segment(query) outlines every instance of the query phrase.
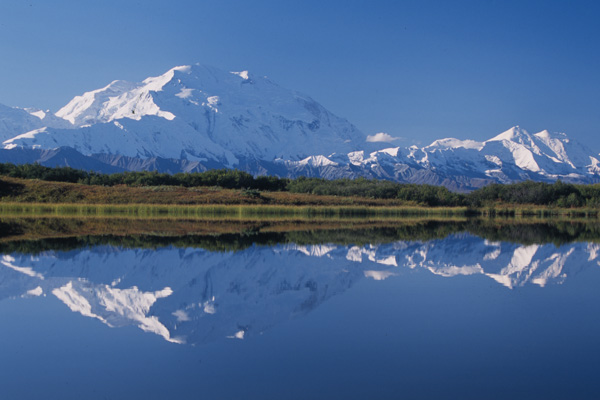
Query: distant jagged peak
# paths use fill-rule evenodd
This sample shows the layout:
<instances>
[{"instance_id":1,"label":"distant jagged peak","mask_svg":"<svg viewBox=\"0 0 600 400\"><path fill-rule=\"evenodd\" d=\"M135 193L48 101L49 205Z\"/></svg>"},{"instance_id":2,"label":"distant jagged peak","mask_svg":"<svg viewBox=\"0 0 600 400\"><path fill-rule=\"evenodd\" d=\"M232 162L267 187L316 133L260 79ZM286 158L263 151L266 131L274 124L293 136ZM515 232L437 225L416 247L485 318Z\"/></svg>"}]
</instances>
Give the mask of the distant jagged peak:
<instances>
[{"instance_id":1,"label":"distant jagged peak","mask_svg":"<svg viewBox=\"0 0 600 400\"><path fill-rule=\"evenodd\" d=\"M512 128L485 142L485 143L502 142L503 146L522 153L528 151L537 156L544 156L554 164L565 164L574 169L589 169L595 162L595 156L592 151L580 143L568 137L566 133L543 130L532 135L518 126Z\"/></svg>"},{"instance_id":2,"label":"distant jagged peak","mask_svg":"<svg viewBox=\"0 0 600 400\"><path fill-rule=\"evenodd\" d=\"M255 83L256 78L247 71L235 72L227 72L211 66L202 64L181 65L170 69L162 75L147 78L138 83L116 80L102 88L87 92L74 98L56 113L57 117L64 119L76 126L82 126L108 122L124 118L139 120L145 116L157 116L169 120L175 119L182 105L176 106L176 110L164 110L165 100L173 108L173 101L184 102L188 105L205 106L215 111L214 103L218 100L216 95L223 95L234 103L241 97L236 94L244 84ZM286 97L285 92L294 93L269 82L268 94L272 95L273 88L279 91L279 98ZM159 106L156 99L157 94L162 97ZM306 101L312 101L307 96ZM268 81L265 77L261 80Z\"/></svg>"},{"instance_id":3,"label":"distant jagged peak","mask_svg":"<svg viewBox=\"0 0 600 400\"><path fill-rule=\"evenodd\" d=\"M255 77L246 70L238 72L228 72L206 64L197 63L195 64L178 66L170 69L165 73L156 77L149 77L142 82L146 90L161 91L169 83L191 87L195 89L203 89L213 87L214 84L222 85L233 84L254 83Z\"/></svg>"},{"instance_id":4,"label":"distant jagged peak","mask_svg":"<svg viewBox=\"0 0 600 400\"><path fill-rule=\"evenodd\" d=\"M65 120L56 116L47 110L45 111L35 108L27 108L11 107L0 104L0 143L27 132L47 126L59 128L68 128L72 125Z\"/></svg>"},{"instance_id":5,"label":"distant jagged peak","mask_svg":"<svg viewBox=\"0 0 600 400\"><path fill-rule=\"evenodd\" d=\"M45 111L40 109L34 108L25 108L24 110L30 114L42 120L48 115L50 111L48 110Z\"/></svg>"},{"instance_id":6,"label":"distant jagged peak","mask_svg":"<svg viewBox=\"0 0 600 400\"><path fill-rule=\"evenodd\" d=\"M568 142L569 138L564 132L551 132L546 129L533 134L517 125L486 141L486 142L499 141L505 140L525 144L534 141L537 139L544 141L551 140L559 140Z\"/></svg>"},{"instance_id":7,"label":"distant jagged peak","mask_svg":"<svg viewBox=\"0 0 600 400\"><path fill-rule=\"evenodd\" d=\"M308 165L316 167L321 167L331 165L336 166L339 164L322 155L317 155L319 156L311 156L299 161L298 164L301 165Z\"/></svg>"},{"instance_id":8,"label":"distant jagged peak","mask_svg":"<svg viewBox=\"0 0 600 400\"><path fill-rule=\"evenodd\" d=\"M190 75L192 71L192 66L187 65L173 67L165 73L161 75L154 77L149 77L144 80L141 85L145 91L162 91L165 85L175 79L177 75L183 74Z\"/></svg>"},{"instance_id":9,"label":"distant jagged peak","mask_svg":"<svg viewBox=\"0 0 600 400\"><path fill-rule=\"evenodd\" d=\"M524 129L517 125L511 128L488 140L485 142L500 141L509 141L521 143L532 140L531 136L528 131Z\"/></svg>"},{"instance_id":10,"label":"distant jagged peak","mask_svg":"<svg viewBox=\"0 0 600 400\"><path fill-rule=\"evenodd\" d=\"M566 134L561 132L551 132L547 130L543 130L534 134L530 134L527 130L517 125L503 132L492 138L482 142L468 139L446 138L436 140L422 149L430 151L439 150L450 150L460 148L480 150L484 148L487 143L496 142L511 142L535 148L541 143L548 145L548 144L557 142L568 143L571 141Z\"/></svg>"},{"instance_id":11,"label":"distant jagged peak","mask_svg":"<svg viewBox=\"0 0 600 400\"><path fill-rule=\"evenodd\" d=\"M55 115L70 122L74 125L79 126L92 123L101 122L108 122L103 120L99 117L107 103L125 93L139 86L139 84L121 80L115 80L105 87L87 92L79 96L74 97L70 102L59 110Z\"/></svg>"},{"instance_id":12,"label":"distant jagged peak","mask_svg":"<svg viewBox=\"0 0 600 400\"><path fill-rule=\"evenodd\" d=\"M539 145L543 144L555 151L563 145L560 143L569 143L570 140L565 133L559 132L551 132L544 130L534 134L530 134L527 130L519 126L515 126L507 130L492 138L482 142L468 139L464 140L455 138L445 138L436 140L422 149L426 151L451 150L461 148L473 150L482 150L488 143L499 142L507 142L524 146L531 149L536 153L540 153Z\"/></svg>"},{"instance_id":13,"label":"distant jagged peak","mask_svg":"<svg viewBox=\"0 0 600 400\"><path fill-rule=\"evenodd\" d=\"M542 131L535 133L534 136L541 138L563 139L567 139L568 137L566 133L558 131L555 131L551 132L547 130L542 130Z\"/></svg>"}]
</instances>

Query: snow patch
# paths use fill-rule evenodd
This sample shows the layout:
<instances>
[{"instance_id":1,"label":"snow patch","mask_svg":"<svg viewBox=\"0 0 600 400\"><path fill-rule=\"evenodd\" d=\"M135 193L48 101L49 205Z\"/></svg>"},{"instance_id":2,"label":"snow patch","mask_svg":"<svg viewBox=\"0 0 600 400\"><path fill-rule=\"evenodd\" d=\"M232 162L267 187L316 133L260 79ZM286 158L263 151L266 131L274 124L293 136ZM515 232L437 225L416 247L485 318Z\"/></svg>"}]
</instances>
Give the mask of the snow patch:
<instances>
[{"instance_id":1,"label":"snow patch","mask_svg":"<svg viewBox=\"0 0 600 400\"><path fill-rule=\"evenodd\" d=\"M331 166L335 166L339 164L330 160L327 157L320 155L317 156L311 156L299 161L298 164L301 165L307 165L315 167Z\"/></svg>"},{"instance_id":2,"label":"snow patch","mask_svg":"<svg viewBox=\"0 0 600 400\"><path fill-rule=\"evenodd\" d=\"M43 294L43 290L41 286L37 286L36 288L29 290L26 293L27 296L31 296L38 297L42 295Z\"/></svg>"},{"instance_id":3,"label":"snow patch","mask_svg":"<svg viewBox=\"0 0 600 400\"><path fill-rule=\"evenodd\" d=\"M41 110L25 109L29 114L34 116L42 120L46 117L46 112L45 112Z\"/></svg>"},{"instance_id":4,"label":"snow patch","mask_svg":"<svg viewBox=\"0 0 600 400\"><path fill-rule=\"evenodd\" d=\"M182 99L186 99L192 97L194 89L186 88L182 88L175 96Z\"/></svg>"},{"instance_id":5,"label":"snow patch","mask_svg":"<svg viewBox=\"0 0 600 400\"><path fill-rule=\"evenodd\" d=\"M182 310L177 310L171 314L177 318L177 322L183 322L190 321L190 318L186 311Z\"/></svg>"},{"instance_id":6,"label":"snow patch","mask_svg":"<svg viewBox=\"0 0 600 400\"><path fill-rule=\"evenodd\" d=\"M215 314L216 312L216 307L214 303L214 296L212 302L206 301L203 305L203 311L208 314Z\"/></svg>"},{"instance_id":7,"label":"snow patch","mask_svg":"<svg viewBox=\"0 0 600 400\"><path fill-rule=\"evenodd\" d=\"M434 141L428 148L435 149L451 149L462 148L469 149L480 150L484 147L484 143L472 140L461 140L453 138L447 138Z\"/></svg>"},{"instance_id":8,"label":"snow patch","mask_svg":"<svg viewBox=\"0 0 600 400\"><path fill-rule=\"evenodd\" d=\"M502 167L503 164L501 159L498 157L494 155L485 155L485 159L488 161L493 163L501 167Z\"/></svg>"},{"instance_id":9,"label":"snow patch","mask_svg":"<svg viewBox=\"0 0 600 400\"><path fill-rule=\"evenodd\" d=\"M229 336L226 337L232 339L236 339L243 340L245 335L245 331L243 330L241 330L237 332L233 335Z\"/></svg>"},{"instance_id":10,"label":"snow patch","mask_svg":"<svg viewBox=\"0 0 600 400\"><path fill-rule=\"evenodd\" d=\"M240 77L245 80L249 80L249 71L245 70L244 71L236 72L231 72L231 73Z\"/></svg>"},{"instance_id":11,"label":"snow patch","mask_svg":"<svg viewBox=\"0 0 600 400\"><path fill-rule=\"evenodd\" d=\"M397 147L395 148L388 148L380 150L372 154L373 157L375 157L379 154L384 154L388 155L392 157L398 157L400 149L401 148Z\"/></svg>"},{"instance_id":12,"label":"snow patch","mask_svg":"<svg viewBox=\"0 0 600 400\"><path fill-rule=\"evenodd\" d=\"M354 152L348 153L348 158L351 164L356 165L361 165L363 161L364 157L364 151L358 151Z\"/></svg>"}]
</instances>

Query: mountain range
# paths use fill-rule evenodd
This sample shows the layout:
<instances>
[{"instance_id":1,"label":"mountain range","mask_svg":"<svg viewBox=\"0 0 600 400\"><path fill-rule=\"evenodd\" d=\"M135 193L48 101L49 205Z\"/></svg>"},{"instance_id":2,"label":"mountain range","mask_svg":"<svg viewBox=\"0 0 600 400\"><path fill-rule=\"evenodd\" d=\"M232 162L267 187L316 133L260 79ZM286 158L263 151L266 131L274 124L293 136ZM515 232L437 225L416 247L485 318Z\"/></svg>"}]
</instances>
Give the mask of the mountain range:
<instances>
[{"instance_id":1,"label":"mountain range","mask_svg":"<svg viewBox=\"0 0 600 400\"><path fill-rule=\"evenodd\" d=\"M376 178L403 182L442 185L456 191L469 191L494 182L507 183L525 180L591 183L600 181L599 155L561 133L543 131L533 134L517 126L483 142L450 138L437 140L425 147L391 147L389 135L381 134L367 136L348 121L333 114L307 95L283 88L265 77L243 72L226 72L213 67L197 64L176 67L159 76L137 83L114 81L105 87L78 95L57 112L0 106L0 162L27 163L36 162L49 166L67 166L106 173L147 170L171 173L201 171L212 168L238 168L259 176L265 174L289 177L306 176L330 178Z\"/></svg>"}]
</instances>

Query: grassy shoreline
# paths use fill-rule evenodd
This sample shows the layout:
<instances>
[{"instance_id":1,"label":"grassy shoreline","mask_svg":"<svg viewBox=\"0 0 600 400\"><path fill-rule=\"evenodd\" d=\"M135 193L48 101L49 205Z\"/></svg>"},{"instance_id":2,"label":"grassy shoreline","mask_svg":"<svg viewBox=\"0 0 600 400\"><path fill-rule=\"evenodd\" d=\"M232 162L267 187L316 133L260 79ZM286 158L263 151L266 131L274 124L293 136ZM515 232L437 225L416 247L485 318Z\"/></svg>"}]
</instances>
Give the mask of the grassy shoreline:
<instances>
[{"instance_id":1,"label":"grassy shoreline","mask_svg":"<svg viewBox=\"0 0 600 400\"><path fill-rule=\"evenodd\" d=\"M213 187L188 187L168 186L132 187L123 185L106 187L71 183L2 177L0 191L0 215L100 216L104 217L121 216L150 218L155 217L182 218L234 218L238 219L267 218L301 218L305 219L324 218L393 218L427 216L496 217L599 218L600 207L565 207L523 204L511 204L496 202L477 207L457 206L437 207L396 199L381 199L283 192L261 192Z\"/></svg>"},{"instance_id":2,"label":"grassy shoreline","mask_svg":"<svg viewBox=\"0 0 600 400\"><path fill-rule=\"evenodd\" d=\"M308 205L288 205L266 204L249 205L243 204L206 204L192 205L170 204L108 204L4 202L0 201L0 216L44 216L89 217L172 218L203 219L227 219L242 220L295 218L307 220L330 219L387 219L417 217L445 217L524 218L576 218L599 219L600 210L591 208L564 208L530 205L518 205L502 204L480 208L458 207L436 207L405 205L392 206Z\"/></svg>"},{"instance_id":3,"label":"grassy shoreline","mask_svg":"<svg viewBox=\"0 0 600 400\"><path fill-rule=\"evenodd\" d=\"M284 218L289 217L305 219L386 218L420 216L465 216L469 213L467 207L437 207L439 208L408 206L362 206L310 206L300 205L296 206L274 205L220 205L124 204L30 203L16 203L0 202L0 216L48 216L121 217L126 216L144 218L219 218L247 219L264 218Z\"/></svg>"}]
</instances>

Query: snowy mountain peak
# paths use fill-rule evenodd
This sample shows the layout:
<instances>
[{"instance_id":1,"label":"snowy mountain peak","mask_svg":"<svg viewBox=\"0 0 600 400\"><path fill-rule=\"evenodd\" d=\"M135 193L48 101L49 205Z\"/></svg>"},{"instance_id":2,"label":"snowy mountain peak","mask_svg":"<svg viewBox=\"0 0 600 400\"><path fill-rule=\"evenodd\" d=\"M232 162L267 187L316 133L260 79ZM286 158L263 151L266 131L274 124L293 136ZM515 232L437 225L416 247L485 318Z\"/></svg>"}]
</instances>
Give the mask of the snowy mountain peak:
<instances>
[{"instance_id":1,"label":"snowy mountain peak","mask_svg":"<svg viewBox=\"0 0 600 400\"><path fill-rule=\"evenodd\" d=\"M168 90L168 86L181 88L179 92L173 94L181 99L188 99L194 90L199 91L207 82L216 83L220 82L219 76L224 74L215 68L196 64L198 65L177 66L158 76L146 78L140 83L134 83L118 80L112 82L103 88L87 92L80 96L77 96L57 112L57 116L67 120L78 127L98 123L104 123L125 118L139 120L145 116L157 116L169 120L175 119L175 114L161 109L155 102L156 92Z\"/></svg>"},{"instance_id":2,"label":"snowy mountain peak","mask_svg":"<svg viewBox=\"0 0 600 400\"><path fill-rule=\"evenodd\" d=\"M551 136L549 131L548 130L544 130L534 134L534 135L539 138L543 139L547 139Z\"/></svg>"},{"instance_id":3,"label":"snowy mountain peak","mask_svg":"<svg viewBox=\"0 0 600 400\"><path fill-rule=\"evenodd\" d=\"M301 160L311 156L358 150L367 137L346 120L334 115L308 96L281 87L263 77L254 76L245 71L232 73L201 64L174 67L160 76L150 77L139 83L115 81L104 87L76 97L58 112L57 116L69 121L78 129L57 131L49 130L25 137L12 135L11 147L27 147L54 148L64 146L72 147L86 155L104 153L146 158L155 157L201 161L214 160L231 167L241 158L271 160L278 158Z\"/></svg>"},{"instance_id":4,"label":"snowy mountain peak","mask_svg":"<svg viewBox=\"0 0 600 400\"><path fill-rule=\"evenodd\" d=\"M45 111L40 109L32 108L25 108L24 110L28 112L29 114L37 117L41 120L43 120L50 111L48 110Z\"/></svg>"},{"instance_id":5,"label":"snowy mountain peak","mask_svg":"<svg viewBox=\"0 0 600 400\"><path fill-rule=\"evenodd\" d=\"M550 132L547 130L543 130L534 134L531 134L526 130L518 126L515 126L488 140L486 142L499 141L508 141L528 145L541 142L546 143L550 141L561 141L566 143L570 142L566 134L561 132Z\"/></svg>"},{"instance_id":6,"label":"snowy mountain peak","mask_svg":"<svg viewBox=\"0 0 600 400\"><path fill-rule=\"evenodd\" d=\"M124 93L137 87L136 84L125 81L115 80L103 88L87 92L80 96L74 98L56 113L57 116L71 122L73 125L78 126L100 122L108 122L110 119L109 114L110 110L115 108L117 102L115 100Z\"/></svg>"},{"instance_id":7,"label":"snowy mountain peak","mask_svg":"<svg viewBox=\"0 0 600 400\"><path fill-rule=\"evenodd\" d=\"M71 124L67 121L54 115L48 111L31 108L24 109L16 107L10 107L0 104L0 142L1 142L27 132L45 127L69 128Z\"/></svg>"},{"instance_id":8,"label":"snowy mountain peak","mask_svg":"<svg viewBox=\"0 0 600 400\"><path fill-rule=\"evenodd\" d=\"M545 139L566 140L568 143L568 138L565 132L550 132L547 130L543 130L533 135L541 139Z\"/></svg>"},{"instance_id":9,"label":"snowy mountain peak","mask_svg":"<svg viewBox=\"0 0 600 400\"><path fill-rule=\"evenodd\" d=\"M526 130L519 127L519 126L515 126L488 140L488 142L495 141L503 141L503 140L516 142L523 143L530 140L531 136Z\"/></svg>"}]
</instances>

